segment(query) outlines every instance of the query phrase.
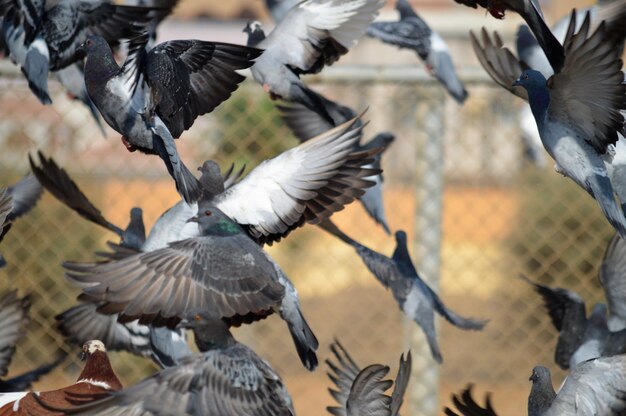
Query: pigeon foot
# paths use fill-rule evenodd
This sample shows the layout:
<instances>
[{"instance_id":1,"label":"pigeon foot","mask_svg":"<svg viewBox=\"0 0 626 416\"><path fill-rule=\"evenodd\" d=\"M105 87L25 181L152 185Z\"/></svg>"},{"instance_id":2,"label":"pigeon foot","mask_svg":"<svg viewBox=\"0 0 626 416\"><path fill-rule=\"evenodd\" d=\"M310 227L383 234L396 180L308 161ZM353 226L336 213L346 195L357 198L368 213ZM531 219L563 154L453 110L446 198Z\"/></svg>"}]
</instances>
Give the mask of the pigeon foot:
<instances>
[{"instance_id":1,"label":"pigeon foot","mask_svg":"<svg viewBox=\"0 0 626 416\"><path fill-rule=\"evenodd\" d=\"M122 135L121 140L122 142L129 152L133 152L137 150L137 147L130 143L126 137Z\"/></svg>"}]
</instances>

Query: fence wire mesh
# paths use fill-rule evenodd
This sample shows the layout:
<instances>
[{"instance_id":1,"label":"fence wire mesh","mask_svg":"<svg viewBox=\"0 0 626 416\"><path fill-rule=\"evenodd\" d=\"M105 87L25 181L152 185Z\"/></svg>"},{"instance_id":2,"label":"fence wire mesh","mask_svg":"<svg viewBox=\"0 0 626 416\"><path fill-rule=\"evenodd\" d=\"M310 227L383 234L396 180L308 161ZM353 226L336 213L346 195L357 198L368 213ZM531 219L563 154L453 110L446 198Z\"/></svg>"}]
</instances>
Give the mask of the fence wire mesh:
<instances>
[{"instance_id":1,"label":"fence wire mesh","mask_svg":"<svg viewBox=\"0 0 626 416\"><path fill-rule=\"evenodd\" d=\"M328 344L337 336L361 366L376 362L390 365L394 374L400 353L411 347L417 351L405 414L434 414L449 402L449 395L473 381L480 391L491 390L495 407L504 414L524 415L530 369L540 363L554 370L556 384L562 376L552 360L556 337L539 298L518 276L522 273L534 280L575 289L588 301L602 297L595 274L611 232L594 201L549 167L539 168L526 161L520 139L518 112L521 104L487 81L468 84L471 99L460 108L434 84L414 81L394 82L380 78L358 82L348 77L315 85L323 94L359 109L370 107L365 118L371 120L365 137L390 129L397 138L382 160L385 173L385 203L392 230L407 230L417 266L450 307L463 315L491 319L484 332L464 332L442 321L437 323L444 361L440 367L429 356L423 335L414 323L405 321L390 293L377 283L350 247L309 225L268 250L292 279L299 291L305 315L320 340L320 360L329 357ZM131 206L143 207L147 227L179 198L158 157L127 153L111 129L103 139L86 109L68 100L56 85L52 84L54 106L42 107L19 78L4 77L0 91L0 139L1 187L12 183L28 171L27 155L39 149L62 165L111 222L125 226ZM31 320L10 368L10 376L51 360L60 349L70 357L50 376L35 385L38 390L72 383L81 369L76 347L67 345L55 327L54 316L74 304L78 291L63 279L62 260L90 260L114 235L81 219L46 193L35 209L16 223L0 248L9 265L0 272L0 295L13 287L32 296ZM281 120L278 112L256 84L247 83L211 115L202 116L177 144L188 166L199 166L204 159L216 159L224 169L231 163L254 168L259 162L297 144ZM300 415L321 415L332 402L324 363L315 373L308 373L300 364L284 323L275 316L237 330L235 336L269 361L283 377ZM361 206L355 203L334 217L342 229L367 246L390 256L395 246L394 240L368 218ZM126 386L154 373L155 367L147 360L121 353L111 353L112 365Z\"/></svg>"}]
</instances>

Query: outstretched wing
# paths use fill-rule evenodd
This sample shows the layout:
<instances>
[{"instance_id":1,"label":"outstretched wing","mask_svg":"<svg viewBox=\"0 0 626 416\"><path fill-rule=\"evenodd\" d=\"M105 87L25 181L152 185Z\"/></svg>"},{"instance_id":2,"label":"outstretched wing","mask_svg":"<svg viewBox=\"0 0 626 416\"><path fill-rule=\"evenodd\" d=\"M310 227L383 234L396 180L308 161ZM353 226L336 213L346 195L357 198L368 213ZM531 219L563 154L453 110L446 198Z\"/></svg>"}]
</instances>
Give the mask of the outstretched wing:
<instances>
[{"instance_id":1,"label":"outstretched wing","mask_svg":"<svg viewBox=\"0 0 626 416\"><path fill-rule=\"evenodd\" d=\"M24 328L29 321L28 312L30 308L30 302L28 297L18 298L17 294L17 290L12 290L5 295L0 301L0 336L0 376L4 376L8 373L8 368L15 350L15 346L19 339L23 336Z\"/></svg>"},{"instance_id":2,"label":"outstretched wing","mask_svg":"<svg viewBox=\"0 0 626 416\"><path fill-rule=\"evenodd\" d=\"M5 220L12 221L29 212L36 204L40 198L43 192L43 188L39 181L32 175L27 175L17 183L7 189L7 193L12 197L12 210Z\"/></svg>"},{"instance_id":3,"label":"outstretched wing","mask_svg":"<svg viewBox=\"0 0 626 416\"><path fill-rule=\"evenodd\" d=\"M159 116L166 124L173 137L177 138L190 127L198 116L210 112L231 95L245 78L235 71L250 67L263 51L245 46L196 40L176 40L159 44L147 54L144 73L146 81L151 88L153 104Z\"/></svg>"},{"instance_id":4,"label":"outstretched wing","mask_svg":"<svg viewBox=\"0 0 626 416\"><path fill-rule=\"evenodd\" d=\"M363 178L379 173L379 170L365 168L379 149L359 152L352 150L361 135L363 126L357 126L357 118L285 152L274 158L263 162L242 180L215 198L214 204L227 215L246 229L253 238L262 243L271 243L278 240L305 223L318 223L362 195L365 189L374 183Z\"/></svg>"},{"instance_id":5,"label":"outstretched wing","mask_svg":"<svg viewBox=\"0 0 626 416\"><path fill-rule=\"evenodd\" d=\"M472 387L471 383L461 394L453 394L452 399L455 409L454 411L448 407L443 410L447 416L497 416L497 415L491 404L491 398L489 393L486 393L485 406L483 407L474 400L472 396Z\"/></svg>"},{"instance_id":6,"label":"outstretched wing","mask_svg":"<svg viewBox=\"0 0 626 416\"><path fill-rule=\"evenodd\" d=\"M339 341L335 340L330 346L331 351L335 357L336 362L327 359L325 363L329 366L330 370L327 374L334 384L336 389L328 389L331 395L339 405L339 407L327 407L328 412L336 416L347 416L346 409L348 399L352 385L361 370Z\"/></svg>"}]
</instances>

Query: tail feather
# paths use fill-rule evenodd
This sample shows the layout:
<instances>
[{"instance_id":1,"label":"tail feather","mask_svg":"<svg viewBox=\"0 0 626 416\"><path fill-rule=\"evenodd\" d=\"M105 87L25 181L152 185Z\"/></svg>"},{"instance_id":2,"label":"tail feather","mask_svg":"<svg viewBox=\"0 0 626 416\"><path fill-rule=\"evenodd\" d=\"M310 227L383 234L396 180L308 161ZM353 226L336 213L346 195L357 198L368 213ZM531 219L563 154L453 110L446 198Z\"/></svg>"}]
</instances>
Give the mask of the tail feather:
<instances>
[{"instance_id":1,"label":"tail feather","mask_svg":"<svg viewBox=\"0 0 626 416\"><path fill-rule=\"evenodd\" d=\"M65 359L65 355L62 355L51 363L45 364L31 371L2 382L3 384L1 389L3 392L16 391L23 391L31 388L31 384L36 381L41 377L47 374L53 370Z\"/></svg>"},{"instance_id":2,"label":"tail feather","mask_svg":"<svg viewBox=\"0 0 626 416\"><path fill-rule=\"evenodd\" d=\"M344 242L355 247L360 244L354 240L341 231L330 219L326 219L321 221L318 225L319 227L338 238Z\"/></svg>"},{"instance_id":3,"label":"tail feather","mask_svg":"<svg viewBox=\"0 0 626 416\"><path fill-rule=\"evenodd\" d=\"M43 54L39 48L40 40L35 40L29 49L26 55L25 64L22 70L27 78L29 87L31 90L44 105L48 105L52 103L48 90L48 83L49 61L48 57L44 54ZM44 43L43 47L47 52L47 48Z\"/></svg>"},{"instance_id":4,"label":"tail feather","mask_svg":"<svg viewBox=\"0 0 626 416\"><path fill-rule=\"evenodd\" d=\"M621 205L616 201L613 188L608 176L596 174L586 179L588 187L587 188L598 203L603 213L609 222L615 229L622 239L626 239L626 219Z\"/></svg>"},{"instance_id":5,"label":"tail feather","mask_svg":"<svg viewBox=\"0 0 626 416\"><path fill-rule=\"evenodd\" d=\"M290 90L291 99L302 104L322 117L329 123L334 126L335 122L329 113L329 109L327 107L328 100L324 99L321 95L303 85L293 84Z\"/></svg>"},{"instance_id":6,"label":"tail feather","mask_svg":"<svg viewBox=\"0 0 626 416\"><path fill-rule=\"evenodd\" d=\"M302 363L308 370L313 371L317 367L318 363L316 352L319 346L318 340L299 309L297 311L299 320L288 322L288 327L298 354Z\"/></svg>"}]
</instances>

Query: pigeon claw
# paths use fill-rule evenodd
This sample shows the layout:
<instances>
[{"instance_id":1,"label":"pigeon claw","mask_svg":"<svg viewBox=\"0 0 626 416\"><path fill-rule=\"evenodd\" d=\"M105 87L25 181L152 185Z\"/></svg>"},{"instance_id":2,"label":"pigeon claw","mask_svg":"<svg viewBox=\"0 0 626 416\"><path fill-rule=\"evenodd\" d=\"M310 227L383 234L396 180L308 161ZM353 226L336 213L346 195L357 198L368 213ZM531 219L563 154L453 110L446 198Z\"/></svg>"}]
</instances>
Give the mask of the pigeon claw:
<instances>
[{"instance_id":1,"label":"pigeon claw","mask_svg":"<svg viewBox=\"0 0 626 416\"><path fill-rule=\"evenodd\" d=\"M503 5L499 3L497 3L488 8L489 13L495 18L498 19L503 19L505 16L505 9Z\"/></svg>"},{"instance_id":2,"label":"pigeon claw","mask_svg":"<svg viewBox=\"0 0 626 416\"><path fill-rule=\"evenodd\" d=\"M122 142L129 152L135 152L137 149L138 148L128 141L128 139L124 136L122 136L121 139Z\"/></svg>"}]
</instances>

